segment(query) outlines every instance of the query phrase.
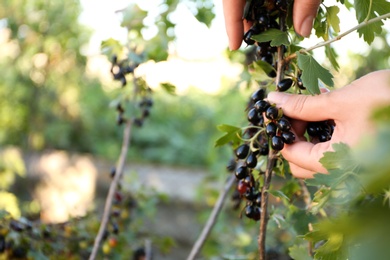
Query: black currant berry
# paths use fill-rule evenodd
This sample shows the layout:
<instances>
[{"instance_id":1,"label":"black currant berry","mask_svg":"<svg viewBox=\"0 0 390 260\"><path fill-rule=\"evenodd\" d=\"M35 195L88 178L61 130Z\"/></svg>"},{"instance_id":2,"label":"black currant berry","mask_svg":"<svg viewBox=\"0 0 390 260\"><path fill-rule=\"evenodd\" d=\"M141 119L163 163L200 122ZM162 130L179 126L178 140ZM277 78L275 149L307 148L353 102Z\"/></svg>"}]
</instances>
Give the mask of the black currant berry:
<instances>
[{"instance_id":1,"label":"black currant berry","mask_svg":"<svg viewBox=\"0 0 390 260\"><path fill-rule=\"evenodd\" d=\"M325 142L330 140L331 138L332 137L328 134L323 132L319 134L318 137L319 142Z\"/></svg>"},{"instance_id":2,"label":"black currant berry","mask_svg":"<svg viewBox=\"0 0 390 260\"><path fill-rule=\"evenodd\" d=\"M250 187L252 188L247 189L246 193L244 195L247 200L251 201L255 200L258 194L258 190L257 192L256 189L254 187Z\"/></svg>"},{"instance_id":3,"label":"black currant berry","mask_svg":"<svg viewBox=\"0 0 390 260\"><path fill-rule=\"evenodd\" d=\"M278 122L278 128L282 131L289 131L291 128L291 124L287 119L282 117Z\"/></svg>"},{"instance_id":4,"label":"black currant berry","mask_svg":"<svg viewBox=\"0 0 390 260\"><path fill-rule=\"evenodd\" d=\"M295 141L295 137L294 133L290 132L292 131L288 131L286 132L282 132L281 136L283 140L284 143L287 144L291 144Z\"/></svg>"},{"instance_id":5,"label":"black currant berry","mask_svg":"<svg viewBox=\"0 0 390 260\"><path fill-rule=\"evenodd\" d=\"M235 172L235 177L240 180L243 179L247 177L249 173L248 168L245 166L241 166L237 168Z\"/></svg>"},{"instance_id":6,"label":"black currant berry","mask_svg":"<svg viewBox=\"0 0 390 260\"><path fill-rule=\"evenodd\" d=\"M281 80L277 85L277 90L281 92L287 91L287 90L292 86L293 80L289 78L288 78Z\"/></svg>"},{"instance_id":7,"label":"black currant berry","mask_svg":"<svg viewBox=\"0 0 390 260\"><path fill-rule=\"evenodd\" d=\"M316 122L310 122L309 124L308 122L307 130L306 128L308 135L309 135L313 137L316 137L319 133L321 129L320 128Z\"/></svg>"},{"instance_id":8,"label":"black currant berry","mask_svg":"<svg viewBox=\"0 0 390 260\"><path fill-rule=\"evenodd\" d=\"M258 193L254 202L256 204L254 205L261 206L261 196L262 198L261 193Z\"/></svg>"},{"instance_id":9,"label":"black currant berry","mask_svg":"<svg viewBox=\"0 0 390 260\"><path fill-rule=\"evenodd\" d=\"M275 123L271 121L272 122L270 122L266 125L266 129L265 130L266 134L270 137L275 136L277 131L277 127L276 123Z\"/></svg>"},{"instance_id":10,"label":"black currant berry","mask_svg":"<svg viewBox=\"0 0 390 260\"><path fill-rule=\"evenodd\" d=\"M284 145L284 143L282 137L278 136L273 136L271 140L271 145L272 149L277 150L275 151L279 151L283 149Z\"/></svg>"},{"instance_id":11,"label":"black currant berry","mask_svg":"<svg viewBox=\"0 0 390 260\"><path fill-rule=\"evenodd\" d=\"M250 148L248 144L243 144L241 145L236 149L235 154L238 159L244 159L248 156Z\"/></svg>"},{"instance_id":12,"label":"black currant berry","mask_svg":"<svg viewBox=\"0 0 390 260\"><path fill-rule=\"evenodd\" d=\"M273 65L274 58L273 57L272 53L267 53L261 57L261 60L268 63L268 64Z\"/></svg>"},{"instance_id":13,"label":"black currant berry","mask_svg":"<svg viewBox=\"0 0 390 260\"><path fill-rule=\"evenodd\" d=\"M245 43L249 45L252 45L256 42L252 39L251 38L254 34L253 29L252 31L251 29L247 31L244 35L243 39Z\"/></svg>"},{"instance_id":14,"label":"black currant berry","mask_svg":"<svg viewBox=\"0 0 390 260\"><path fill-rule=\"evenodd\" d=\"M270 119L271 120L276 120L278 118L279 114L279 110L275 106L271 106L266 110L265 114L266 118Z\"/></svg>"},{"instance_id":15,"label":"black currant berry","mask_svg":"<svg viewBox=\"0 0 390 260\"><path fill-rule=\"evenodd\" d=\"M246 165L248 168L252 168L252 169L256 167L257 163L257 158L255 154L254 153L250 153L246 159Z\"/></svg>"},{"instance_id":16,"label":"black currant berry","mask_svg":"<svg viewBox=\"0 0 390 260\"><path fill-rule=\"evenodd\" d=\"M299 89L304 90L306 89L306 86L305 88L302 81L299 77L297 80L297 85Z\"/></svg>"},{"instance_id":17,"label":"black currant berry","mask_svg":"<svg viewBox=\"0 0 390 260\"><path fill-rule=\"evenodd\" d=\"M258 125L260 122L261 114L260 116L258 112L257 112L255 108L253 108L249 110L247 117L248 121L255 125Z\"/></svg>"},{"instance_id":18,"label":"black currant berry","mask_svg":"<svg viewBox=\"0 0 390 260\"><path fill-rule=\"evenodd\" d=\"M267 101L263 100L261 100L257 101L254 105L255 110L256 109L258 113L261 113L266 111L270 105Z\"/></svg>"},{"instance_id":19,"label":"black currant berry","mask_svg":"<svg viewBox=\"0 0 390 260\"><path fill-rule=\"evenodd\" d=\"M259 149L259 154L264 156L268 155L269 151L269 149L268 145L263 145L265 146L261 146Z\"/></svg>"},{"instance_id":20,"label":"black currant berry","mask_svg":"<svg viewBox=\"0 0 390 260\"><path fill-rule=\"evenodd\" d=\"M251 101L252 99L253 103L255 103L260 100L263 100L265 97L265 89L261 88L259 89L251 95Z\"/></svg>"},{"instance_id":21,"label":"black currant berry","mask_svg":"<svg viewBox=\"0 0 390 260\"><path fill-rule=\"evenodd\" d=\"M0 254L4 252L6 248L6 244L5 237L1 235L0 236Z\"/></svg>"},{"instance_id":22,"label":"black currant berry","mask_svg":"<svg viewBox=\"0 0 390 260\"><path fill-rule=\"evenodd\" d=\"M255 213L254 206L252 205L247 205L245 209L245 214L248 218L252 219L253 218Z\"/></svg>"},{"instance_id":23,"label":"black currant berry","mask_svg":"<svg viewBox=\"0 0 390 260\"><path fill-rule=\"evenodd\" d=\"M237 164L235 159L233 158L231 158L228 163L226 167L226 169L230 172L234 171L236 167Z\"/></svg>"}]
</instances>

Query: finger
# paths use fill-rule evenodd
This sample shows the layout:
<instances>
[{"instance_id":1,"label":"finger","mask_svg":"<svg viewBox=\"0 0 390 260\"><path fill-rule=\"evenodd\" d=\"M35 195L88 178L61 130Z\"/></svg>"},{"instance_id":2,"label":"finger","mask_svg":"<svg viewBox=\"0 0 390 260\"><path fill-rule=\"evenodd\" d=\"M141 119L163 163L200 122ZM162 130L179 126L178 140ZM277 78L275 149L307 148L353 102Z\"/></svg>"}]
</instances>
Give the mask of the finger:
<instances>
[{"instance_id":1,"label":"finger","mask_svg":"<svg viewBox=\"0 0 390 260\"><path fill-rule=\"evenodd\" d=\"M229 48L232 50L236 50L241 46L243 35L244 29L242 17L245 4L245 0L223 0L223 9L225 21L225 26L226 30L229 40Z\"/></svg>"},{"instance_id":2,"label":"finger","mask_svg":"<svg viewBox=\"0 0 390 260\"><path fill-rule=\"evenodd\" d=\"M325 93L318 95L313 96L305 95L297 95L285 93L277 92L270 92L267 98L270 103L274 103L278 107L282 108L284 114L288 117L305 121L319 121L331 119L335 119L338 113L335 109L337 106L333 105L333 97L335 92L331 92Z\"/></svg>"},{"instance_id":3,"label":"finger","mask_svg":"<svg viewBox=\"0 0 390 260\"><path fill-rule=\"evenodd\" d=\"M284 158L288 161L302 168L306 169L310 171L322 173L327 173L327 171L322 165L319 161L323 156L324 152L332 151L331 145L330 141L315 144L308 142L302 141L298 141L290 145L285 145L283 150L281 152Z\"/></svg>"},{"instance_id":4,"label":"finger","mask_svg":"<svg viewBox=\"0 0 390 260\"><path fill-rule=\"evenodd\" d=\"M294 177L299 178L305 179L312 178L313 178L314 174L316 173L314 172L300 167L295 164L291 163L289 163L290 169L291 172Z\"/></svg>"},{"instance_id":5,"label":"finger","mask_svg":"<svg viewBox=\"0 0 390 260\"><path fill-rule=\"evenodd\" d=\"M293 10L293 22L295 31L302 36L306 37L310 36L311 31L313 24L314 19L316 16L321 0L296 0L294 1Z\"/></svg>"}]
</instances>

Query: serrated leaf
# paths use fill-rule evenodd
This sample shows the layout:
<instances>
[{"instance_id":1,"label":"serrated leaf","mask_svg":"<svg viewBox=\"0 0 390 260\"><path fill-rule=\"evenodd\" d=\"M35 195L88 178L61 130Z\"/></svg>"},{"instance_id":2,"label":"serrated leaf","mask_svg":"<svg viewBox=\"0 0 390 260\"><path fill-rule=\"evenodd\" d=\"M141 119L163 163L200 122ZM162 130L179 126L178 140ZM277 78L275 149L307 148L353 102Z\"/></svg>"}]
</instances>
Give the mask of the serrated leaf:
<instances>
[{"instance_id":1,"label":"serrated leaf","mask_svg":"<svg viewBox=\"0 0 390 260\"><path fill-rule=\"evenodd\" d=\"M223 146L224 145L229 143L233 143L233 146L238 145L241 141L239 137L240 134L241 136L241 129L237 127L229 125L224 124L222 125L217 126L217 129L223 132L225 132L227 133L215 141L215 147Z\"/></svg>"},{"instance_id":2,"label":"serrated leaf","mask_svg":"<svg viewBox=\"0 0 390 260\"><path fill-rule=\"evenodd\" d=\"M354 5L356 12L356 17L359 23L363 22L366 18L371 19L377 17L377 14L382 15L390 12L390 4L388 1L380 0L372 0L372 5L370 9L370 1L364 0L355 0ZM370 44L374 39L376 34L380 34L382 30L383 22L379 20L378 22L367 25L363 27L358 30L359 36L363 38L366 42Z\"/></svg>"},{"instance_id":3,"label":"serrated leaf","mask_svg":"<svg viewBox=\"0 0 390 260\"><path fill-rule=\"evenodd\" d=\"M309 251L307 247L300 245L295 245L289 248L289 255L292 259L297 260L310 260L314 259L308 254Z\"/></svg>"},{"instance_id":4,"label":"serrated leaf","mask_svg":"<svg viewBox=\"0 0 390 260\"><path fill-rule=\"evenodd\" d=\"M275 29L272 28L257 35L252 36L251 38L256 41L259 42L270 42L270 46L275 46L286 45L286 46L290 45L289 37L288 36L288 32Z\"/></svg>"},{"instance_id":5,"label":"serrated leaf","mask_svg":"<svg viewBox=\"0 0 390 260\"><path fill-rule=\"evenodd\" d=\"M112 38L110 38L106 40L101 42L101 52L105 55L111 59L112 55L117 55L121 53L123 49L123 48L122 44L118 41Z\"/></svg>"},{"instance_id":6,"label":"serrated leaf","mask_svg":"<svg viewBox=\"0 0 390 260\"><path fill-rule=\"evenodd\" d=\"M334 151L330 152L325 152L323 157L320 159L320 163L327 169L337 169L348 170L352 168L356 165L356 163L352 157L351 155L351 151L349 147L349 146L344 143L337 143L332 145Z\"/></svg>"},{"instance_id":7,"label":"serrated leaf","mask_svg":"<svg viewBox=\"0 0 390 260\"><path fill-rule=\"evenodd\" d=\"M319 79L325 84L333 88L333 77L331 73L326 69L321 66L311 55L307 54L302 54L297 52L298 61L298 65L302 71L302 75L301 77L303 84L308 90L312 94L320 94L319 83Z\"/></svg>"},{"instance_id":8,"label":"serrated leaf","mask_svg":"<svg viewBox=\"0 0 390 260\"><path fill-rule=\"evenodd\" d=\"M253 61L252 66L253 70L256 72L260 70L264 72L265 74L269 74L272 70L276 70L273 67L273 66L266 62L261 60L259 60L254 62Z\"/></svg>"},{"instance_id":9,"label":"serrated leaf","mask_svg":"<svg viewBox=\"0 0 390 260\"><path fill-rule=\"evenodd\" d=\"M278 190L268 190L267 192L274 196L275 197L283 199L286 199L288 201L290 200L282 191Z\"/></svg>"},{"instance_id":10,"label":"serrated leaf","mask_svg":"<svg viewBox=\"0 0 390 260\"><path fill-rule=\"evenodd\" d=\"M134 4L130 4L127 8L123 10L123 17L121 25L123 27L129 28L127 29L131 30L135 30L139 32L141 31L141 30L144 26L143 21L146 16L147 16L148 12L141 9L138 5Z\"/></svg>"},{"instance_id":11,"label":"serrated leaf","mask_svg":"<svg viewBox=\"0 0 390 260\"><path fill-rule=\"evenodd\" d=\"M339 23L340 25L340 20L338 16L339 11L340 11L339 7L335 6L331 6L326 8L327 11L326 16L328 24L331 26L336 33L340 32L340 28Z\"/></svg>"}]
</instances>

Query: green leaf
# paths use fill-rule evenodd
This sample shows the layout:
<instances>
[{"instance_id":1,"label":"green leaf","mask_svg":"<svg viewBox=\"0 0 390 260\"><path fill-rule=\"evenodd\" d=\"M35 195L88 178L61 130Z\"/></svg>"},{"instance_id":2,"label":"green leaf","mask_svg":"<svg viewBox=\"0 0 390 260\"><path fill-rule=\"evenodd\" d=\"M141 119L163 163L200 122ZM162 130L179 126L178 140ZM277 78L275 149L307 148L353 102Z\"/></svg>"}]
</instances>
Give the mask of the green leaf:
<instances>
[{"instance_id":1,"label":"green leaf","mask_svg":"<svg viewBox=\"0 0 390 260\"><path fill-rule=\"evenodd\" d=\"M344 143L337 143L332 145L332 146L334 150L333 152L325 152L323 157L320 159L320 163L328 170L332 169L336 169L349 170L356 166L356 162L355 161L352 157L350 147Z\"/></svg>"},{"instance_id":2,"label":"green leaf","mask_svg":"<svg viewBox=\"0 0 390 260\"><path fill-rule=\"evenodd\" d=\"M325 48L325 54L326 56L329 60L335 70L338 71L339 69L339 65L337 61L337 58L338 56L334 49L330 45L326 45Z\"/></svg>"},{"instance_id":3,"label":"green leaf","mask_svg":"<svg viewBox=\"0 0 390 260\"><path fill-rule=\"evenodd\" d=\"M176 89L175 85L174 85L170 83L161 83L160 86L168 93L172 95L176 95Z\"/></svg>"},{"instance_id":4,"label":"green leaf","mask_svg":"<svg viewBox=\"0 0 390 260\"><path fill-rule=\"evenodd\" d=\"M289 248L289 255L292 259L297 260L310 260L314 259L307 253L309 252L308 248L302 245L295 245Z\"/></svg>"},{"instance_id":5,"label":"green leaf","mask_svg":"<svg viewBox=\"0 0 390 260\"><path fill-rule=\"evenodd\" d=\"M113 55L118 55L122 52L123 48L122 44L118 41L112 38L108 38L110 39L101 42L101 52L105 55L106 55L110 60Z\"/></svg>"},{"instance_id":6,"label":"green leaf","mask_svg":"<svg viewBox=\"0 0 390 260\"><path fill-rule=\"evenodd\" d=\"M288 201L290 200L282 191L278 190L268 190L267 192L274 196L275 197L283 199L286 199Z\"/></svg>"},{"instance_id":7,"label":"green leaf","mask_svg":"<svg viewBox=\"0 0 390 260\"><path fill-rule=\"evenodd\" d=\"M140 34L141 29L144 28L143 19L147 16L148 12L141 9L138 5L134 4L130 4L124 11L123 9L123 17L122 21L121 26L124 27L128 28L130 30L134 30L139 32Z\"/></svg>"},{"instance_id":8,"label":"green leaf","mask_svg":"<svg viewBox=\"0 0 390 260\"><path fill-rule=\"evenodd\" d=\"M331 6L326 8L327 11L326 16L328 24L331 26L336 33L340 32L340 28L339 23L340 25L340 20L338 16L339 11L340 11L339 7L335 6Z\"/></svg>"},{"instance_id":9,"label":"green leaf","mask_svg":"<svg viewBox=\"0 0 390 260\"><path fill-rule=\"evenodd\" d=\"M242 140L238 137L241 135L241 128L240 128L233 126L224 124L222 125L217 126L218 130L222 131L227 133L215 141L215 147L221 146L227 144L231 142L233 145L234 146L238 145L241 141Z\"/></svg>"},{"instance_id":10,"label":"green leaf","mask_svg":"<svg viewBox=\"0 0 390 260\"><path fill-rule=\"evenodd\" d=\"M273 67L273 66L266 62L261 60L259 60L253 62L250 67L250 73L253 78L254 79L259 81L264 80L270 78L267 76L272 70L276 70Z\"/></svg>"},{"instance_id":11,"label":"green leaf","mask_svg":"<svg viewBox=\"0 0 390 260\"><path fill-rule=\"evenodd\" d=\"M382 15L390 12L390 4L388 1L380 0L372 0L371 11L370 8L370 1L364 0L355 0L354 5L356 12L356 17L359 23L362 23L366 18L371 19L377 17L378 15ZM359 36L363 38L366 42L370 44L374 39L376 34L380 34L382 31L383 22L380 21L375 23L370 24L363 27L358 30Z\"/></svg>"},{"instance_id":12,"label":"green leaf","mask_svg":"<svg viewBox=\"0 0 390 260\"><path fill-rule=\"evenodd\" d=\"M333 77L331 73L326 69L321 66L311 55L307 54L302 54L297 52L298 61L298 65L302 71L302 75L301 77L303 84L308 90L312 94L320 94L319 83L319 79L325 84L333 88Z\"/></svg>"},{"instance_id":13,"label":"green leaf","mask_svg":"<svg viewBox=\"0 0 390 260\"><path fill-rule=\"evenodd\" d=\"M258 42L269 42L270 40L270 46L275 46L286 45L286 46L290 45L290 42L288 37L288 33L277 29L270 29L268 30L263 32L257 35L255 35L251 37L252 39L257 41Z\"/></svg>"}]
</instances>

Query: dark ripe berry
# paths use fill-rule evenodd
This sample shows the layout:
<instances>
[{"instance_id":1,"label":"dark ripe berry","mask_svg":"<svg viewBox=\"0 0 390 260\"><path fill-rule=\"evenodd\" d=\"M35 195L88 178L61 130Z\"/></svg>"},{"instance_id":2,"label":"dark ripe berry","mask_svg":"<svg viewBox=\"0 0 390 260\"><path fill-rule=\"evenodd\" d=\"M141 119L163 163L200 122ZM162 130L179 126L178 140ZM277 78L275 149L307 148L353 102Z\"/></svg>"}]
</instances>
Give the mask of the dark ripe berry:
<instances>
[{"instance_id":1,"label":"dark ripe berry","mask_svg":"<svg viewBox=\"0 0 390 260\"><path fill-rule=\"evenodd\" d=\"M243 180L240 180L237 185L237 190L242 196L245 193L248 188L248 184Z\"/></svg>"},{"instance_id":2,"label":"dark ripe berry","mask_svg":"<svg viewBox=\"0 0 390 260\"><path fill-rule=\"evenodd\" d=\"M258 194L258 190L257 192L256 189L252 187L250 189L249 187L244 195L247 200L251 201L255 200Z\"/></svg>"},{"instance_id":3,"label":"dark ripe berry","mask_svg":"<svg viewBox=\"0 0 390 260\"><path fill-rule=\"evenodd\" d=\"M248 156L250 148L248 144L244 144L240 145L235 151L235 154L238 159L244 159Z\"/></svg>"},{"instance_id":4,"label":"dark ripe berry","mask_svg":"<svg viewBox=\"0 0 390 260\"><path fill-rule=\"evenodd\" d=\"M270 122L266 125L266 129L265 130L266 134L270 137L275 136L277 131L277 127L276 123L275 123L271 121L272 122Z\"/></svg>"},{"instance_id":5,"label":"dark ripe berry","mask_svg":"<svg viewBox=\"0 0 390 260\"><path fill-rule=\"evenodd\" d=\"M264 55L262 55L261 60L268 63L268 64L273 65L273 61L274 61L272 53L267 53Z\"/></svg>"},{"instance_id":6,"label":"dark ripe berry","mask_svg":"<svg viewBox=\"0 0 390 260\"><path fill-rule=\"evenodd\" d=\"M261 217L261 212L259 207L255 206L254 207L254 211L252 219L256 221L259 221Z\"/></svg>"},{"instance_id":7,"label":"dark ripe berry","mask_svg":"<svg viewBox=\"0 0 390 260\"><path fill-rule=\"evenodd\" d=\"M261 113L266 111L270 105L268 102L269 101L262 100L257 101L254 105L255 110L256 109L258 113Z\"/></svg>"},{"instance_id":8,"label":"dark ripe berry","mask_svg":"<svg viewBox=\"0 0 390 260\"><path fill-rule=\"evenodd\" d=\"M243 179L243 181L249 186L247 187L252 186L253 182L251 175L248 175L248 176Z\"/></svg>"},{"instance_id":9,"label":"dark ripe berry","mask_svg":"<svg viewBox=\"0 0 390 260\"><path fill-rule=\"evenodd\" d=\"M240 180L246 178L249 174L248 168L245 166L241 166L237 168L235 172L235 177Z\"/></svg>"},{"instance_id":10,"label":"dark ripe berry","mask_svg":"<svg viewBox=\"0 0 390 260\"><path fill-rule=\"evenodd\" d=\"M287 144L291 144L295 141L295 137L294 133L290 132L292 131L288 131L286 132L282 132L281 136L283 140L284 143Z\"/></svg>"},{"instance_id":11,"label":"dark ripe berry","mask_svg":"<svg viewBox=\"0 0 390 260\"><path fill-rule=\"evenodd\" d=\"M269 149L268 145L264 145L266 146L261 146L259 149L259 154L264 156L268 155L269 151Z\"/></svg>"},{"instance_id":12,"label":"dark ripe berry","mask_svg":"<svg viewBox=\"0 0 390 260\"><path fill-rule=\"evenodd\" d=\"M120 113L124 113L124 109L121 104L122 103L118 103L116 107L116 110Z\"/></svg>"},{"instance_id":13,"label":"dark ripe berry","mask_svg":"<svg viewBox=\"0 0 390 260\"><path fill-rule=\"evenodd\" d=\"M133 121L136 126L138 127L142 127L144 122L144 120L140 118L135 118Z\"/></svg>"},{"instance_id":14,"label":"dark ripe berry","mask_svg":"<svg viewBox=\"0 0 390 260\"><path fill-rule=\"evenodd\" d=\"M252 219L254 215L254 206L252 205L247 205L245 209L245 214L248 218Z\"/></svg>"},{"instance_id":15,"label":"dark ripe berry","mask_svg":"<svg viewBox=\"0 0 390 260\"><path fill-rule=\"evenodd\" d=\"M316 122L312 122L308 123L307 129L306 129L309 136L315 137L319 134L320 130L320 128Z\"/></svg>"},{"instance_id":16,"label":"dark ripe berry","mask_svg":"<svg viewBox=\"0 0 390 260\"><path fill-rule=\"evenodd\" d=\"M279 119L278 123L278 127L280 130L285 132L286 131L292 130L291 129L291 124L287 119L282 117L283 118Z\"/></svg>"},{"instance_id":17,"label":"dark ripe berry","mask_svg":"<svg viewBox=\"0 0 390 260\"><path fill-rule=\"evenodd\" d=\"M112 55L111 61L113 65L116 65L117 63L117 55Z\"/></svg>"},{"instance_id":18,"label":"dark ripe berry","mask_svg":"<svg viewBox=\"0 0 390 260\"><path fill-rule=\"evenodd\" d=\"M249 168L255 168L257 164L257 159L255 154L254 153L250 153L246 159L246 166Z\"/></svg>"},{"instance_id":19,"label":"dark ripe berry","mask_svg":"<svg viewBox=\"0 0 390 260\"><path fill-rule=\"evenodd\" d=\"M142 112L142 117L145 118L149 116L150 114L150 110L148 109L143 109Z\"/></svg>"},{"instance_id":20,"label":"dark ripe berry","mask_svg":"<svg viewBox=\"0 0 390 260\"><path fill-rule=\"evenodd\" d=\"M251 29L247 31L244 35L243 39L245 43L249 45L252 45L256 42L252 39L250 38L254 35L252 30Z\"/></svg>"},{"instance_id":21,"label":"dark ripe berry","mask_svg":"<svg viewBox=\"0 0 390 260\"><path fill-rule=\"evenodd\" d=\"M11 229L17 232L22 232L25 228L25 226L21 223L17 221L13 220L12 219L9 225Z\"/></svg>"},{"instance_id":22,"label":"dark ripe berry","mask_svg":"<svg viewBox=\"0 0 390 260\"><path fill-rule=\"evenodd\" d=\"M228 163L226 167L226 169L230 172L234 171L236 167L237 163L236 165L236 162L234 158L231 158Z\"/></svg>"},{"instance_id":23,"label":"dark ripe berry","mask_svg":"<svg viewBox=\"0 0 390 260\"><path fill-rule=\"evenodd\" d=\"M253 103L255 103L260 100L263 100L265 97L265 89L261 88L259 89L251 95L251 101L252 99Z\"/></svg>"},{"instance_id":24,"label":"dark ripe berry","mask_svg":"<svg viewBox=\"0 0 390 260\"><path fill-rule=\"evenodd\" d=\"M328 133L320 132L318 136L319 142L325 142L330 140L331 138L331 137Z\"/></svg>"},{"instance_id":25,"label":"dark ripe berry","mask_svg":"<svg viewBox=\"0 0 390 260\"><path fill-rule=\"evenodd\" d=\"M110 177L113 178L115 176L116 172L116 167L112 167L110 171Z\"/></svg>"},{"instance_id":26,"label":"dark ripe berry","mask_svg":"<svg viewBox=\"0 0 390 260\"><path fill-rule=\"evenodd\" d=\"M121 210L118 208L114 208L111 212L111 216L115 217L119 217L121 213Z\"/></svg>"},{"instance_id":27,"label":"dark ripe berry","mask_svg":"<svg viewBox=\"0 0 390 260\"><path fill-rule=\"evenodd\" d=\"M119 232L119 228L117 223L113 222L112 224L113 232L114 234L118 234Z\"/></svg>"},{"instance_id":28,"label":"dark ripe berry","mask_svg":"<svg viewBox=\"0 0 390 260\"><path fill-rule=\"evenodd\" d=\"M120 192L116 191L118 192L115 192L114 196L116 201L119 202L121 202L123 198L123 196Z\"/></svg>"},{"instance_id":29,"label":"dark ripe berry","mask_svg":"<svg viewBox=\"0 0 390 260\"><path fill-rule=\"evenodd\" d=\"M286 11L287 5L287 1L285 0L275 0L275 4L278 9L281 10Z\"/></svg>"},{"instance_id":30,"label":"dark ripe berry","mask_svg":"<svg viewBox=\"0 0 390 260\"><path fill-rule=\"evenodd\" d=\"M275 70L271 70L271 71L267 73L267 76L273 78L277 77L276 76L276 71Z\"/></svg>"},{"instance_id":31,"label":"dark ripe berry","mask_svg":"<svg viewBox=\"0 0 390 260\"><path fill-rule=\"evenodd\" d=\"M277 119L279 115L279 111L277 107L273 106L271 106L266 110L265 114L266 118L270 119L271 120L275 120Z\"/></svg>"},{"instance_id":32,"label":"dark ripe berry","mask_svg":"<svg viewBox=\"0 0 390 260\"><path fill-rule=\"evenodd\" d=\"M126 122L126 119L121 115L123 114L118 114L117 119L117 124L120 125L121 125Z\"/></svg>"},{"instance_id":33,"label":"dark ripe berry","mask_svg":"<svg viewBox=\"0 0 390 260\"><path fill-rule=\"evenodd\" d=\"M4 252L6 248L6 242L4 236L0 235L0 254Z\"/></svg>"},{"instance_id":34,"label":"dark ripe berry","mask_svg":"<svg viewBox=\"0 0 390 260\"><path fill-rule=\"evenodd\" d=\"M247 117L248 121L255 125L258 125L260 122L261 115L257 112L255 108L253 108L249 110Z\"/></svg>"},{"instance_id":35,"label":"dark ripe berry","mask_svg":"<svg viewBox=\"0 0 390 260\"><path fill-rule=\"evenodd\" d=\"M263 13L259 15L257 19L258 23L259 24L263 25L267 25L269 21L268 15L265 13Z\"/></svg>"},{"instance_id":36,"label":"dark ripe berry","mask_svg":"<svg viewBox=\"0 0 390 260\"><path fill-rule=\"evenodd\" d=\"M279 151L283 149L284 145L284 143L282 137L278 136L273 136L271 140L271 145L272 149L277 150L275 151Z\"/></svg>"},{"instance_id":37,"label":"dark ripe berry","mask_svg":"<svg viewBox=\"0 0 390 260\"><path fill-rule=\"evenodd\" d=\"M123 88L127 83L127 81L125 77L126 76L122 76L120 79L122 86Z\"/></svg>"},{"instance_id":38,"label":"dark ripe berry","mask_svg":"<svg viewBox=\"0 0 390 260\"><path fill-rule=\"evenodd\" d=\"M257 193L257 195L255 201L254 200L255 205L260 206L261 206L261 200L262 194L261 193Z\"/></svg>"},{"instance_id":39,"label":"dark ripe berry","mask_svg":"<svg viewBox=\"0 0 390 260\"><path fill-rule=\"evenodd\" d=\"M305 87L304 86L302 81L299 77L297 80L297 87L298 85L299 89L304 90L307 88Z\"/></svg>"},{"instance_id":40,"label":"dark ripe berry","mask_svg":"<svg viewBox=\"0 0 390 260\"><path fill-rule=\"evenodd\" d=\"M141 260L146 259L146 253L144 248L138 248L138 250L137 248L133 254L133 260Z\"/></svg>"},{"instance_id":41,"label":"dark ripe berry","mask_svg":"<svg viewBox=\"0 0 390 260\"><path fill-rule=\"evenodd\" d=\"M25 248L21 246L16 246L18 247L13 248L12 253L12 257L14 257L10 259L14 259L17 258L15 259L25 258L27 255L27 251L29 251Z\"/></svg>"},{"instance_id":42,"label":"dark ripe berry","mask_svg":"<svg viewBox=\"0 0 390 260\"><path fill-rule=\"evenodd\" d=\"M293 81L291 78L286 78L282 80L277 84L277 90L281 92L287 91L292 85Z\"/></svg>"},{"instance_id":43,"label":"dark ripe berry","mask_svg":"<svg viewBox=\"0 0 390 260\"><path fill-rule=\"evenodd\" d=\"M110 234L109 231L105 230L103 234L103 238L102 236L103 241L107 239Z\"/></svg>"}]
</instances>

